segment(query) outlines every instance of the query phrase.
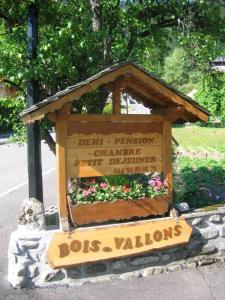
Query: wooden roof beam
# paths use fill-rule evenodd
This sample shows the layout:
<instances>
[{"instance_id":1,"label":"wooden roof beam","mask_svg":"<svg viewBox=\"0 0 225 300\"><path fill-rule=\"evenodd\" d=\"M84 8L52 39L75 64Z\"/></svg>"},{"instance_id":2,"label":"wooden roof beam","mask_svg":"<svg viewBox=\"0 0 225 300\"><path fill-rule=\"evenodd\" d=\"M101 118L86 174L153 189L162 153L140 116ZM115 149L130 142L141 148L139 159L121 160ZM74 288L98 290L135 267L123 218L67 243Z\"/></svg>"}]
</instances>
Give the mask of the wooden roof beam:
<instances>
[{"instance_id":1,"label":"wooden roof beam","mask_svg":"<svg viewBox=\"0 0 225 300\"><path fill-rule=\"evenodd\" d=\"M165 98L170 98L172 103L172 101L178 105L182 105L186 108L185 109L197 116L200 120L207 122L208 118L207 114L202 111L189 102L184 100L182 97L172 91L161 83L154 79L149 77L148 75L143 72L138 72L135 67L131 64L130 69L131 71L132 69L134 73L136 78L140 80L144 83L151 86L157 91L160 93L165 95Z\"/></svg>"}]
</instances>

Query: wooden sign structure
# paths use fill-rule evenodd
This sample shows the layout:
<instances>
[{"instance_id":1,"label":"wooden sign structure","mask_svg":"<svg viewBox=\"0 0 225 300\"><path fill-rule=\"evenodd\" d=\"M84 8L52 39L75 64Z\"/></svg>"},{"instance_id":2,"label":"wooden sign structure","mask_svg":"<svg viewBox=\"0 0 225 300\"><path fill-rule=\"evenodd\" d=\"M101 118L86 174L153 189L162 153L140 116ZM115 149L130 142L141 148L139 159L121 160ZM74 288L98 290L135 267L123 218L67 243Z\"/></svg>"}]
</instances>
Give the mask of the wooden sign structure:
<instances>
[{"instance_id":1,"label":"wooden sign structure","mask_svg":"<svg viewBox=\"0 0 225 300\"><path fill-rule=\"evenodd\" d=\"M71 233L57 233L52 240L49 246L48 253L48 260L51 267L54 268L67 267L84 263L128 256L133 254L144 253L157 249L185 243L189 240L192 230L192 229L183 218L179 218L179 221L172 218L165 218L147 221L143 221L121 225L107 226L89 229L78 229Z\"/></svg>"},{"instance_id":2,"label":"wooden sign structure","mask_svg":"<svg viewBox=\"0 0 225 300\"><path fill-rule=\"evenodd\" d=\"M55 123L56 129L57 182L58 188L58 209L62 231L70 231L68 219L70 214L67 198L68 188L67 184L70 177L85 177L141 173L162 172L164 177L168 179L168 203L162 202L160 206L156 201L155 216L166 212L172 200L172 138L171 127L174 122L181 122L207 121L209 114L205 109L188 97L177 91L155 76L134 63L127 62L115 65L102 71L90 78L50 97L26 110L22 114L23 121L28 124L46 116ZM66 266L102 259L124 256L148 251L188 241L191 229L182 218L177 225L175 219L163 219L92 229L77 229L72 233L60 233L55 235L49 247L49 260L53 267ZM104 85L112 94L113 113L109 115L82 115L74 114L71 109L73 101L80 99L84 95L93 91ZM137 115L121 114L121 93L127 93L151 109L151 115ZM140 210L137 210L138 205L142 205L141 216L145 216L148 211L146 198L140 203L133 201L123 208L122 212L133 209L136 217L140 215ZM92 211L98 211L99 206L95 206ZM87 213L86 206L81 215Z\"/></svg>"},{"instance_id":3,"label":"wooden sign structure","mask_svg":"<svg viewBox=\"0 0 225 300\"><path fill-rule=\"evenodd\" d=\"M88 123L69 122L67 129L66 151L67 165L67 177L85 177L115 175L139 173L150 173L157 172L161 173L163 170L163 122L153 123L148 122L144 123L137 122L127 123L118 122L116 123L108 122Z\"/></svg>"}]
</instances>

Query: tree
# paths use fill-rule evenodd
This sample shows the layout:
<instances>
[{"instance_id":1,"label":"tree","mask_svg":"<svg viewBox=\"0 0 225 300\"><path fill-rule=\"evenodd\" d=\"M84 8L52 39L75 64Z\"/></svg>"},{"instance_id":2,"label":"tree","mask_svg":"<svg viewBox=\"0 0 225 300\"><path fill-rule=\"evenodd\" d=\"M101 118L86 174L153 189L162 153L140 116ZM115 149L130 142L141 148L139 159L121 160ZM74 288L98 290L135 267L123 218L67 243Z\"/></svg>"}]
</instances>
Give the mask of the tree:
<instances>
[{"instance_id":1,"label":"tree","mask_svg":"<svg viewBox=\"0 0 225 300\"><path fill-rule=\"evenodd\" d=\"M223 120L225 120L225 74L221 72L215 71L214 71L207 75L201 83L200 88L196 96L196 98L199 102L201 104L207 108L211 113L213 117L218 117L218 116L222 117Z\"/></svg>"},{"instance_id":2,"label":"tree","mask_svg":"<svg viewBox=\"0 0 225 300\"><path fill-rule=\"evenodd\" d=\"M36 1L40 11L40 41L38 58L33 63L32 68L27 67L28 62L26 52L26 22L27 8L31 0L2 0L0 8L0 78L6 80L18 87L19 93L25 99L26 85L26 80L32 76L38 78L41 83L41 99L47 97L68 86L85 79L101 69L119 61L133 59L151 71L162 74L164 58L170 51L172 38L176 35L179 43L191 43L196 35L202 39L196 39L196 45L200 44L205 36L209 36L213 42L215 38L224 42L224 32L223 19L221 15L221 1L203 0L199 1L181 0L128 0L124 1L118 0L70 0L66 1L54 0L45 1L41 0ZM107 95L105 89L101 89L92 95L93 98L87 97L82 100L89 111L102 111ZM202 56L201 47L197 46L195 56ZM82 110L82 103L77 108ZM49 136L45 130L45 138Z\"/></svg>"}]
</instances>

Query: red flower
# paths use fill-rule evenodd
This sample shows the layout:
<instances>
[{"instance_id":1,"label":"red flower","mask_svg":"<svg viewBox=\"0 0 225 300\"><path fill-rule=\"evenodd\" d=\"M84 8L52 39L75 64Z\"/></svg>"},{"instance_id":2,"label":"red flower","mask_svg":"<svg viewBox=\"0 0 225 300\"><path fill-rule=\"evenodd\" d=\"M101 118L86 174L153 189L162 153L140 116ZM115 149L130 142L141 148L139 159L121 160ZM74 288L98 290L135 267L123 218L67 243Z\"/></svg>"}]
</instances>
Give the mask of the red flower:
<instances>
[{"instance_id":1,"label":"red flower","mask_svg":"<svg viewBox=\"0 0 225 300\"><path fill-rule=\"evenodd\" d=\"M90 178L89 181L90 184L95 184L96 182L96 178Z\"/></svg>"},{"instance_id":2,"label":"red flower","mask_svg":"<svg viewBox=\"0 0 225 300\"><path fill-rule=\"evenodd\" d=\"M122 191L126 193L130 192L131 188L130 190L130 187L124 185L122 188Z\"/></svg>"}]
</instances>

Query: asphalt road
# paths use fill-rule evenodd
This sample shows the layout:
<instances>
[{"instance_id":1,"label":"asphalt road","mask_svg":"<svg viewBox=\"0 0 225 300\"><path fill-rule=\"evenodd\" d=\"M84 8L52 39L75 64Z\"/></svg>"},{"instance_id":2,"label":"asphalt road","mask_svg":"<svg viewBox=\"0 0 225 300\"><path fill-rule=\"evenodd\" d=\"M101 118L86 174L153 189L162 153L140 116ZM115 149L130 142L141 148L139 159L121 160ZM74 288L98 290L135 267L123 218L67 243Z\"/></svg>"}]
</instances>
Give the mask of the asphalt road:
<instances>
[{"instance_id":1,"label":"asphalt road","mask_svg":"<svg viewBox=\"0 0 225 300\"><path fill-rule=\"evenodd\" d=\"M32 299L65 300L69 299L82 300L117 300L128 299L143 300L147 299L166 300L210 300L214 299L225 300L225 264L207 266L197 270L184 270L177 272L157 275L150 277L121 281L107 282L96 284L86 284L81 287L69 287L51 289L17 290L11 288L6 279L7 273L7 250L9 241L10 233L16 229L17 225L17 219L21 206L22 200L27 197L27 191L26 150L24 147L0 145L0 214L1 212L0 222L0 300L21 300ZM56 183L54 167L55 167L55 159L53 154L44 145L43 150L43 172L47 175L44 175L44 199L46 206L56 203Z\"/></svg>"}]
</instances>

